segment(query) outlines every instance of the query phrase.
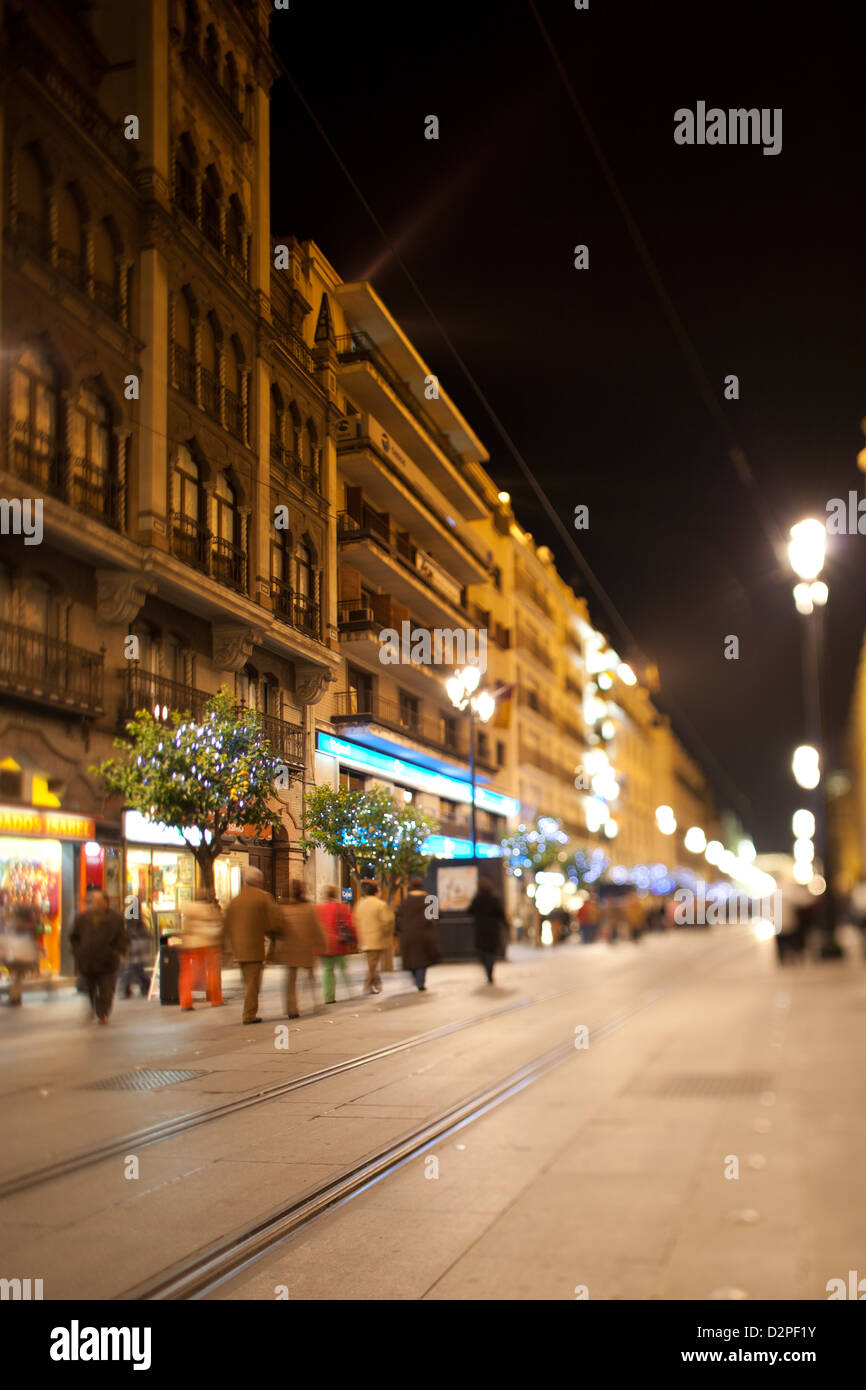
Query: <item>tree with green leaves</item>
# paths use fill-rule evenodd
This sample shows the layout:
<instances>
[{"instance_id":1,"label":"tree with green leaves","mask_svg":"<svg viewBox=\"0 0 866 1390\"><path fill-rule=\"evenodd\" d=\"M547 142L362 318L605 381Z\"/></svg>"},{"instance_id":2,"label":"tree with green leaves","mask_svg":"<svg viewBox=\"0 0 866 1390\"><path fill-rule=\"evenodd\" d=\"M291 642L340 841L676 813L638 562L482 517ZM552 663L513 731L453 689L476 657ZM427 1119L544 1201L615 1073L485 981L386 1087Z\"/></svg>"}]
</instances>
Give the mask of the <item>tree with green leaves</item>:
<instances>
[{"instance_id":1,"label":"tree with green leaves","mask_svg":"<svg viewBox=\"0 0 866 1390\"><path fill-rule=\"evenodd\" d=\"M156 822L179 830L197 859L203 888L213 895L213 863L221 851L221 840L231 824L278 828L283 821L274 801L274 788L285 784L286 768L264 735L259 712L241 705L231 691L224 687L207 702L199 719L186 712L173 711L168 722L161 722L149 711L141 710L127 723L125 736L114 740L122 755L90 770L99 774L108 793L122 795L127 805Z\"/></svg>"},{"instance_id":2,"label":"tree with green leaves","mask_svg":"<svg viewBox=\"0 0 866 1390\"><path fill-rule=\"evenodd\" d=\"M415 874L423 874L429 859L421 850L429 836L438 830L438 822L412 804L401 804L387 787L380 786L367 791L352 791L321 786L309 790L305 803L305 831L301 846L307 851L317 848L344 861L357 896L360 879L367 877L377 878L386 901L390 901L397 889Z\"/></svg>"}]
</instances>

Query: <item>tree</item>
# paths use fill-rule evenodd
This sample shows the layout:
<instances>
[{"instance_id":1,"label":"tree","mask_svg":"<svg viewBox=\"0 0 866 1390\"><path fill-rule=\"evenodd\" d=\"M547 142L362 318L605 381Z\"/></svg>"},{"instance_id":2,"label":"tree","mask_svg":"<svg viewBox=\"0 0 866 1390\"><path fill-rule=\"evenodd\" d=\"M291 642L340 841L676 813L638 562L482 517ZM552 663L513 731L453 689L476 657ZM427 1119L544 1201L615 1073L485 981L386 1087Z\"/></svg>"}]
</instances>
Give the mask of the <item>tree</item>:
<instances>
[{"instance_id":1,"label":"tree","mask_svg":"<svg viewBox=\"0 0 866 1390\"><path fill-rule=\"evenodd\" d=\"M178 829L195 855L204 888L213 895L213 864L221 850L221 841L230 824L278 828L283 820L273 801L275 782L285 774L285 767L263 734L259 712L243 707L225 686L206 703L201 719L194 719L190 713L173 711L169 723L160 722L149 711L139 710L126 726L126 736L115 739L115 746L125 755L90 770L100 774L107 792L124 796L127 805L158 823Z\"/></svg>"},{"instance_id":2,"label":"tree","mask_svg":"<svg viewBox=\"0 0 866 1390\"><path fill-rule=\"evenodd\" d=\"M533 827L520 826L514 835L505 838L500 842L503 856L506 860L508 872L513 874L517 868L521 870L520 877L526 871L536 872L548 869L551 865L564 863L566 856L565 848L569 837L563 829L561 820L550 817L537 817Z\"/></svg>"},{"instance_id":3,"label":"tree","mask_svg":"<svg viewBox=\"0 0 866 1390\"><path fill-rule=\"evenodd\" d=\"M430 858L421 851L424 843L438 828L438 822L413 805L399 803L388 788L380 786L367 791L353 791L323 787L311 788L306 797L305 833L301 846L308 851L317 848L344 861L356 894L362 877L375 877L384 895L389 902L398 887L415 874L423 873Z\"/></svg>"}]
</instances>

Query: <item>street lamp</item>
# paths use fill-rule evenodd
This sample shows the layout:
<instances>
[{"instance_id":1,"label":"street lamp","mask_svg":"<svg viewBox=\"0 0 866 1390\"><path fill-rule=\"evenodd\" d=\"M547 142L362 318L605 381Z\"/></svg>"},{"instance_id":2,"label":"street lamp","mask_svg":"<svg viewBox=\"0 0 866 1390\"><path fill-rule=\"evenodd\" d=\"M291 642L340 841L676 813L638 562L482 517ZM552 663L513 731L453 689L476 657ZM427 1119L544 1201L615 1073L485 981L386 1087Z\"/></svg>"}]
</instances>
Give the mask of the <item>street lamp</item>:
<instances>
[{"instance_id":1,"label":"street lamp","mask_svg":"<svg viewBox=\"0 0 866 1390\"><path fill-rule=\"evenodd\" d=\"M825 559L826 531L824 524L812 517L791 526L788 552L791 566L799 581L794 590L795 606L804 619L802 634L803 681L808 743L801 746L793 753L792 768L795 780L800 787L814 791L822 781L829 749L825 719L826 701L823 697L823 612L829 596L828 586L820 577ZM825 777L823 793L815 800L820 814L820 843L827 889L824 899L826 934L831 937L835 926L835 905L833 895L833 879L829 859L830 852Z\"/></svg>"},{"instance_id":2,"label":"street lamp","mask_svg":"<svg viewBox=\"0 0 866 1390\"><path fill-rule=\"evenodd\" d=\"M470 814L471 824L471 856L474 862L476 855L476 840L475 767L474 753L475 735L475 719L487 724L495 711L495 697L488 691L478 691L482 675L477 667L468 666L461 671L456 671L445 683L446 691L452 703L458 710L467 712L469 721Z\"/></svg>"}]
</instances>

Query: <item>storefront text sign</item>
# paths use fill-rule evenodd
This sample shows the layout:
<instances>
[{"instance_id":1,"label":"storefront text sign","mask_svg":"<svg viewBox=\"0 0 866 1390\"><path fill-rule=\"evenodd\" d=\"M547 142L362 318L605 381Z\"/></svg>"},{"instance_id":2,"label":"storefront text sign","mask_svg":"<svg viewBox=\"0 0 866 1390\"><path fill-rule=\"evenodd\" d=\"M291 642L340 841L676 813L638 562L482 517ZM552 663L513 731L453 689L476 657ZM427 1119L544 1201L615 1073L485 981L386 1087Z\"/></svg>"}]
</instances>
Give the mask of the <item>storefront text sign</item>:
<instances>
[{"instance_id":1,"label":"storefront text sign","mask_svg":"<svg viewBox=\"0 0 866 1390\"><path fill-rule=\"evenodd\" d=\"M29 808L0 806L0 834L15 835L31 835L58 839L93 840L95 835L95 822L85 817L50 811L42 812Z\"/></svg>"}]
</instances>

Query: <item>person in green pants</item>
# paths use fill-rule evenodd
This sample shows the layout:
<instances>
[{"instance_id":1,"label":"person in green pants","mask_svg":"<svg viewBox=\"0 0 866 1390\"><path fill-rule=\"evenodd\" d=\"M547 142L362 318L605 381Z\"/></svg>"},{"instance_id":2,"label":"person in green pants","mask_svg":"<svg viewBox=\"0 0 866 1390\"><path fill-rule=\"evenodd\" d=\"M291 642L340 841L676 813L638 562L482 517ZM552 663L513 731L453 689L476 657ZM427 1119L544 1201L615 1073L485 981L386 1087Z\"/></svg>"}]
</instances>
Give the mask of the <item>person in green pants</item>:
<instances>
[{"instance_id":1,"label":"person in green pants","mask_svg":"<svg viewBox=\"0 0 866 1390\"><path fill-rule=\"evenodd\" d=\"M350 907L339 899L337 887L330 885L324 889L324 899L317 909L327 942L328 953L322 956L322 979L324 1004L335 1003L336 995L335 967L339 965L344 986L348 992L346 956L357 950L357 936Z\"/></svg>"}]
</instances>

